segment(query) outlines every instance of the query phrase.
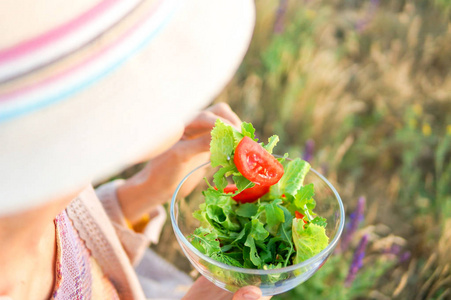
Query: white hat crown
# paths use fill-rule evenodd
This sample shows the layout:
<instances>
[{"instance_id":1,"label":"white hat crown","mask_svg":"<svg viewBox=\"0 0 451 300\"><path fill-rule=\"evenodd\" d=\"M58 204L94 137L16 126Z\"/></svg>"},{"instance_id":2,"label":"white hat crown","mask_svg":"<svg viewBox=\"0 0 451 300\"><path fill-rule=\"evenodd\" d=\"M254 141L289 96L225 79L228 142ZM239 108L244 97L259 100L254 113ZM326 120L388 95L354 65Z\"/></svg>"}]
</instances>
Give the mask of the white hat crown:
<instances>
[{"instance_id":1,"label":"white hat crown","mask_svg":"<svg viewBox=\"0 0 451 300\"><path fill-rule=\"evenodd\" d=\"M68 6L76 2L73 10L65 9L65 16L36 31L30 23L4 40L0 36L0 53L11 55L1 63L18 67L4 69L0 66L3 80L0 84L0 215L16 212L53 199L95 180L100 180L117 172L129 164L157 149L199 110L207 105L225 85L237 69L250 43L254 22L254 6L252 0L97 0L64 2ZM39 2L42 6L40 19L50 7L59 5L64 1L51 0L0 0L0 11L4 12L9 5L15 15ZM14 26L14 17L1 21L1 26ZM62 44L53 50L48 41ZM79 38L65 39L64 32ZM48 19L57 13L52 10L47 12ZM43 42L32 45L25 43L36 40ZM61 25L67 31L59 32ZM40 51L45 54L32 56ZM30 59L22 53L30 53Z\"/></svg>"}]
</instances>

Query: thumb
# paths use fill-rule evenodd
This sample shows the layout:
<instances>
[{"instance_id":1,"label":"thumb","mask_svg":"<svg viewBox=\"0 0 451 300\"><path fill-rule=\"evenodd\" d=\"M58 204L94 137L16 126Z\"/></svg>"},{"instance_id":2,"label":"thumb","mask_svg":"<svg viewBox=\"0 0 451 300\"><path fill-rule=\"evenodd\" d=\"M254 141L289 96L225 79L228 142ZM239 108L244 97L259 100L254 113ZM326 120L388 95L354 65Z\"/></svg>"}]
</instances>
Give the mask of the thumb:
<instances>
[{"instance_id":1,"label":"thumb","mask_svg":"<svg viewBox=\"0 0 451 300\"><path fill-rule=\"evenodd\" d=\"M258 287L252 286L245 286L247 287L240 288L233 296L233 300L256 300L265 299L269 299L272 297L262 297L262 293L260 289Z\"/></svg>"}]
</instances>

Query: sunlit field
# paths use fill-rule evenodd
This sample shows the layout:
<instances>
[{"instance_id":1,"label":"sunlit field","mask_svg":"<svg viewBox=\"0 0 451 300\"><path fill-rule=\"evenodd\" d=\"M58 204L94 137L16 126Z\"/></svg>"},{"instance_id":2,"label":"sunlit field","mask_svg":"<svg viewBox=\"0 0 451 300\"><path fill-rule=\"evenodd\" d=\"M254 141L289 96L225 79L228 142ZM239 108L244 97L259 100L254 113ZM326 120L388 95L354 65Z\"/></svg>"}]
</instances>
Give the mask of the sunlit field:
<instances>
[{"instance_id":1,"label":"sunlit field","mask_svg":"<svg viewBox=\"0 0 451 300\"><path fill-rule=\"evenodd\" d=\"M257 24L249 51L236 75L216 101L228 102L243 120L254 123L259 138L265 140L275 133L281 138L276 152L309 160L313 167L326 176L341 194L347 213L347 224L340 244L324 266L310 279L290 292L278 296L273 299L451 299L451 16L451 0L395 1L361 0L303 0L280 1L258 0L257 5ZM174 238L171 227L168 223L159 246L154 247L167 259L186 271L192 270Z\"/></svg>"}]
</instances>

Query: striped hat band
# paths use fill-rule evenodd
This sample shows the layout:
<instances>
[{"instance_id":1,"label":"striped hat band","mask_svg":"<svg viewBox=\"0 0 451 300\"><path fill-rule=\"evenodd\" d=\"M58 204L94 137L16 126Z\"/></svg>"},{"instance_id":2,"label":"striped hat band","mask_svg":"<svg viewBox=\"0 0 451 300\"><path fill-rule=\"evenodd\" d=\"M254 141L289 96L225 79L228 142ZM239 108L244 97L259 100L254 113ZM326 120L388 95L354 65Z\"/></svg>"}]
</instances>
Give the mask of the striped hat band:
<instances>
[{"instance_id":1,"label":"striped hat band","mask_svg":"<svg viewBox=\"0 0 451 300\"><path fill-rule=\"evenodd\" d=\"M83 13L68 21L37 36L4 49L0 49L0 123L13 118L62 100L76 92L82 90L118 67L131 55L147 44L164 26L169 21L182 0L103 0Z\"/></svg>"}]
</instances>

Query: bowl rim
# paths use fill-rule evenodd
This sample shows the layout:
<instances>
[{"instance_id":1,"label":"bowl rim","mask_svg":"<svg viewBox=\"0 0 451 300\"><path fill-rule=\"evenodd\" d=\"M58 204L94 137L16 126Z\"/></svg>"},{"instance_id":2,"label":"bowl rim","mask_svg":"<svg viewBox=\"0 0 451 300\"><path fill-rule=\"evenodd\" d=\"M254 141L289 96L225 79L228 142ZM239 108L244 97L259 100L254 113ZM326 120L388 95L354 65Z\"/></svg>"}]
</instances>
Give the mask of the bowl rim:
<instances>
[{"instance_id":1,"label":"bowl rim","mask_svg":"<svg viewBox=\"0 0 451 300\"><path fill-rule=\"evenodd\" d=\"M181 187L188 177L201 168L206 166L211 163L209 161L202 164L195 168L186 175L178 185L172 197L170 208L170 213L171 223L176 236L180 241L200 258L210 263L227 270L249 274L260 275L276 274L286 272L290 272L317 262L325 255L329 256L334 248L336 247L343 230L345 222L345 212L343 203L338 193L331 183L322 175L312 168L309 170L314 172L319 178L325 182L327 186L331 189L339 203L340 221L337 232L332 240L324 250L312 257L300 263L276 269L267 269L269 270L243 268L229 265L215 260L202 253L191 244L183 234L176 223L175 216L175 208L176 197Z\"/></svg>"}]
</instances>

